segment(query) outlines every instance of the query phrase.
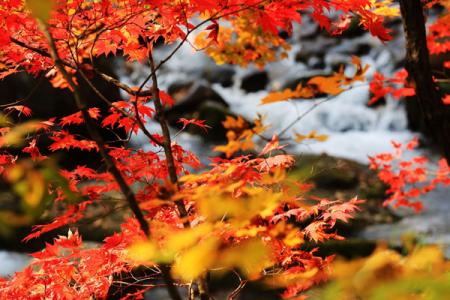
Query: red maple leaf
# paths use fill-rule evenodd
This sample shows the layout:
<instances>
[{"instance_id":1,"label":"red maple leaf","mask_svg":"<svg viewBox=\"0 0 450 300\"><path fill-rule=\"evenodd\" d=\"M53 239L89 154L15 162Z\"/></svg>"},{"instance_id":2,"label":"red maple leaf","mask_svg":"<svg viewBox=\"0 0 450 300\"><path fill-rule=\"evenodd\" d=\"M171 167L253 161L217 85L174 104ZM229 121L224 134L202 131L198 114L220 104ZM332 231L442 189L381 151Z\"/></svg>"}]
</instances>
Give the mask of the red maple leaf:
<instances>
[{"instance_id":1,"label":"red maple leaf","mask_svg":"<svg viewBox=\"0 0 450 300\"><path fill-rule=\"evenodd\" d=\"M193 118L192 119L180 118L178 121L178 123L182 123L183 125L182 130L184 130L187 126L191 124L197 126L201 128L202 128L206 133L208 128L212 128L206 124L206 120L200 120Z\"/></svg>"}]
</instances>

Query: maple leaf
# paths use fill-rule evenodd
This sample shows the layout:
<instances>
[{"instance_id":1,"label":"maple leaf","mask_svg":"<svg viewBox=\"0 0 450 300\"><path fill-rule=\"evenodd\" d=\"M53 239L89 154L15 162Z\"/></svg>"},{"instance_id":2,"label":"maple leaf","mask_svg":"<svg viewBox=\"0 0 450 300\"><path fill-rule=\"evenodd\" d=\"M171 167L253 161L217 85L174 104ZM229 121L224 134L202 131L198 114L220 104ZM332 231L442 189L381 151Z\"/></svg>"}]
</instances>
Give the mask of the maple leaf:
<instances>
[{"instance_id":1,"label":"maple leaf","mask_svg":"<svg viewBox=\"0 0 450 300\"><path fill-rule=\"evenodd\" d=\"M358 205L365 202L364 200L359 200L355 197L349 201L343 203L339 203L331 205L328 209L323 215L323 219L327 221L332 221L332 225L336 220L340 220L347 223L349 219L354 217L353 216L354 212L361 209L358 206Z\"/></svg>"},{"instance_id":2,"label":"maple leaf","mask_svg":"<svg viewBox=\"0 0 450 300\"><path fill-rule=\"evenodd\" d=\"M271 141L268 142L262 150L260 154L260 156L262 156L268 153L270 153L270 155L272 151L277 150L283 149L287 145L279 145L279 139L277 135L275 133L272 137Z\"/></svg>"},{"instance_id":3,"label":"maple leaf","mask_svg":"<svg viewBox=\"0 0 450 300\"><path fill-rule=\"evenodd\" d=\"M408 74L406 70L402 69L395 74L392 78L386 78L383 74L376 72L373 79L370 83L370 91L373 95L368 104L371 105L375 103L380 99L384 97L388 94L392 94L393 98L399 99L402 97L407 97L415 95L415 89L407 86L407 80Z\"/></svg>"},{"instance_id":4,"label":"maple leaf","mask_svg":"<svg viewBox=\"0 0 450 300\"><path fill-rule=\"evenodd\" d=\"M39 148L37 146L37 141L38 140L34 139L30 141L28 146L22 149L22 152L30 154L32 159L35 160L41 160L47 157L45 156L43 156L40 152Z\"/></svg>"},{"instance_id":5,"label":"maple leaf","mask_svg":"<svg viewBox=\"0 0 450 300\"><path fill-rule=\"evenodd\" d=\"M76 112L78 113L75 113L65 117L62 117L59 123L62 127L75 124L75 125L82 124L83 122L83 120L81 112Z\"/></svg>"},{"instance_id":6,"label":"maple leaf","mask_svg":"<svg viewBox=\"0 0 450 300\"><path fill-rule=\"evenodd\" d=\"M159 92L159 96L163 105L167 105L167 106L171 107L173 106L175 102L173 98L168 94L165 92L161 90Z\"/></svg>"},{"instance_id":7,"label":"maple leaf","mask_svg":"<svg viewBox=\"0 0 450 300\"><path fill-rule=\"evenodd\" d=\"M390 0L370 0L371 3L374 8L373 11L375 14L387 17L396 17L400 15L400 11L399 8L394 6L392 2L394 1Z\"/></svg>"},{"instance_id":8,"label":"maple leaf","mask_svg":"<svg viewBox=\"0 0 450 300\"><path fill-rule=\"evenodd\" d=\"M23 240L25 242L29 241L40 236L44 233L52 231L68 224L75 223L83 217L83 213L82 212L86 209L87 205L92 203L92 201L85 201L77 205L68 205L67 209L66 209L65 213L55 218L54 218L52 222L44 225L35 225L32 230L32 233L28 234Z\"/></svg>"},{"instance_id":9,"label":"maple leaf","mask_svg":"<svg viewBox=\"0 0 450 300\"><path fill-rule=\"evenodd\" d=\"M198 120L194 118L190 119L183 118L179 118L178 123L182 123L183 125L182 130L183 130L190 124L197 126L201 128L206 132L207 132L207 129L212 127L205 124L207 122L204 120Z\"/></svg>"},{"instance_id":10,"label":"maple leaf","mask_svg":"<svg viewBox=\"0 0 450 300\"><path fill-rule=\"evenodd\" d=\"M450 105L450 94L448 94L442 98L443 103L446 105Z\"/></svg>"},{"instance_id":11,"label":"maple leaf","mask_svg":"<svg viewBox=\"0 0 450 300\"><path fill-rule=\"evenodd\" d=\"M96 107L93 107L88 109L88 113L91 118L97 120L100 116L100 109Z\"/></svg>"},{"instance_id":12,"label":"maple leaf","mask_svg":"<svg viewBox=\"0 0 450 300\"><path fill-rule=\"evenodd\" d=\"M309 85L315 85L319 91L327 94L334 95L340 94L344 90L341 86L342 81L344 77L342 73L338 73L334 75L329 77L318 76L311 79L308 82Z\"/></svg>"},{"instance_id":13,"label":"maple leaf","mask_svg":"<svg viewBox=\"0 0 450 300\"><path fill-rule=\"evenodd\" d=\"M77 148L81 150L86 150L88 151L93 150L98 151L98 146L94 141L88 140L76 140L75 136L66 131L62 131L57 133L50 137L54 142L49 146L49 150L53 151L62 150L68 150L71 148Z\"/></svg>"},{"instance_id":14,"label":"maple leaf","mask_svg":"<svg viewBox=\"0 0 450 300\"><path fill-rule=\"evenodd\" d=\"M311 223L304 229L306 235L314 241L316 242L320 242L325 240L328 239L334 235L330 234L329 234L325 232L330 227L328 223L324 221L315 221Z\"/></svg>"},{"instance_id":15,"label":"maple leaf","mask_svg":"<svg viewBox=\"0 0 450 300\"><path fill-rule=\"evenodd\" d=\"M262 99L260 105L289 100L290 99L299 98L303 98L308 99L313 97L314 96L314 92L313 91L310 87L299 84L296 88L295 90L287 89L284 90L280 92L272 92Z\"/></svg>"},{"instance_id":16,"label":"maple leaf","mask_svg":"<svg viewBox=\"0 0 450 300\"><path fill-rule=\"evenodd\" d=\"M219 24L214 20L213 19L213 23L211 25L207 26L205 30L206 30L210 31L207 37L207 38L213 42L218 43L218 42Z\"/></svg>"},{"instance_id":17,"label":"maple leaf","mask_svg":"<svg viewBox=\"0 0 450 300\"><path fill-rule=\"evenodd\" d=\"M383 24L382 19L370 22L364 23L363 23L369 30L372 35L378 37L381 41L386 42L392 40L391 30L387 29Z\"/></svg>"},{"instance_id":18,"label":"maple leaf","mask_svg":"<svg viewBox=\"0 0 450 300\"><path fill-rule=\"evenodd\" d=\"M14 106L9 106L4 109L6 111L15 111L19 112L19 115L22 114L28 117L32 115L32 113L31 109L26 106L22 105L12 105Z\"/></svg>"},{"instance_id":19,"label":"maple leaf","mask_svg":"<svg viewBox=\"0 0 450 300\"><path fill-rule=\"evenodd\" d=\"M258 169L261 171L269 171L274 168L277 167L289 168L295 164L295 160L293 156L284 154L282 155L278 155L262 159L258 165Z\"/></svg>"},{"instance_id":20,"label":"maple leaf","mask_svg":"<svg viewBox=\"0 0 450 300\"><path fill-rule=\"evenodd\" d=\"M312 130L312 131L305 135L299 134L300 133L295 133L295 141L299 143L303 142L305 140L311 139L316 140L320 142L323 142L329 139L327 135L323 135L317 134L317 132L316 130Z\"/></svg>"},{"instance_id":21,"label":"maple leaf","mask_svg":"<svg viewBox=\"0 0 450 300\"><path fill-rule=\"evenodd\" d=\"M118 123L121 118L121 114L118 112L115 112L111 113L103 119L102 124L103 127L105 127L109 126L113 128L114 126L118 124Z\"/></svg>"}]
</instances>

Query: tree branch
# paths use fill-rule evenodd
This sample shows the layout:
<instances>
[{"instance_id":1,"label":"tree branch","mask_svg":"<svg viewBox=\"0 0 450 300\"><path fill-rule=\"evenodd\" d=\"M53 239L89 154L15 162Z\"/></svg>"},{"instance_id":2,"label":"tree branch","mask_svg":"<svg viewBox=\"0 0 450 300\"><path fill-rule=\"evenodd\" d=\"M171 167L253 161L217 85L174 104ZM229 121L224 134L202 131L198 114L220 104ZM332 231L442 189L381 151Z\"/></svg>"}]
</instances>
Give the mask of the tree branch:
<instances>
[{"instance_id":1,"label":"tree branch","mask_svg":"<svg viewBox=\"0 0 450 300\"><path fill-rule=\"evenodd\" d=\"M171 183L178 185L178 178L171 145L171 138L170 133L167 122L165 118L164 109L160 98L155 66L151 52L149 58L151 70L153 98L154 103L156 112L156 117L161 127L163 138L163 146L165 154L168 171ZM190 227L189 221L187 220L188 214L182 199L175 202L178 209L180 216L183 220L185 227Z\"/></svg>"},{"instance_id":2,"label":"tree branch","mask_svg":"<svg viewBox=\"0 0 450 300\"><path fill-rule=\"evenodd\" d=\"M171 145L171 137L167 122L165 118L164 109L159 95L158 80L157 82L156 70L152 54L150 51L149 56L149 60L151 69L152 87L153 95L152 95L156 112L156 117L161 127L163 138L163 147L165 154L168 171L171 183L172 183L178 186L179 183ZM175 201L180 217L183 221L184 228L190 228L190 223L188 219L188 214L186 208L182 199ZM210 299L208 292L208 286L204 278L200 278L197 282L201 300Z\"/></svg>"},{"instance_id":3,"label":"tree branch","mask_svg":"<svg viewBox=\"0 0 450 300\"><path fill-rule=\"evenodd\" d=\"M126 111L120 108L114 106L112 102L103 95L94 85L91 81L81 69L77 69L79 73L83 79L89 86L94 93L104 102L110 107L116 109L125 116L132 119L135 118L136 121L139 127L146 136L153 142L158 145L162 147L162 143L155 139L152 134L148 131L140 117L139 118L137 105L135 102L134 104L136 112L136 116L134 117Z\"/></svg>"},{"instance_id":4,"label":"tree branch","mask_svg":"<svg viewBox=\"0 0 450 300\"><path fill-rule=\"evenodd\" d=\"M121 89L127 92L128 94L139 97L145 97L152 96L153 94L153 89L151 88L148 90L143 90L139 91L135 90L129 86L110 76L104 73L103 73L97 69L93 70L104 80L111 84L116 86Z\"/></svg>"},{"instance_id":5,"label":"tree branch","mask_svg":"<svg viewBox=\"0 0 450 300\"><path fill-rule=\"evenodd\" d=\"M55 61L55 66L62 75L73 91L75 102L78 108L81 112L90 136L96 143L109 171L119 186L127 201L129 206L139 223L141 228L148 237L150 233L148 222L146 221L133 192L126 182L124 178L112 159L109 155L106 149L106 146L101 136L88 112L86 103L83 102L78 86L74 82L72 78L65 69L64 65L58 55L56 45L47 28L45 28L44 32L50 44L51 58Z\"/></svg>"}]
</instances>

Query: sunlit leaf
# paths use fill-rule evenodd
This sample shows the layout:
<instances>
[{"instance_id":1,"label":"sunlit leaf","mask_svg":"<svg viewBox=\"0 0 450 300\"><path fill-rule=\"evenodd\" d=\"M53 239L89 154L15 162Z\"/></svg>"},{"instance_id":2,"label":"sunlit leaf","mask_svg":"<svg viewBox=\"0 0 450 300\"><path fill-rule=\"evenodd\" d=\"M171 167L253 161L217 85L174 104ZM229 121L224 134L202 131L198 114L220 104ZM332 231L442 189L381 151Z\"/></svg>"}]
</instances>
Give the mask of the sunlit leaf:
<instances>
[{"instance_id":1,"label":"sunlit leaf","mask_svg":"<svg viewBox=\"0 0 450 300\"><path fill-rule=\"evenodd\" d=\"M172 270L175 275L180 277L186 281L190 281L197 278L202 274L216 261L217 255L217 249L219 245L219 241L214 238L210 238L204 241L203 241L190 249L182 253L176 260Z\"/></svg>"},{"instance_id":2,"label":"sunlit leaf","mask_svg":"<svg viewBox=\"0 0 450 300\"><path fill-rule=\"evenodd\" d=\"M50 15L52 9L54 4L54 0L26 0L26 5L27 7L31 12L34 17L41 20L45 22L49 19Z\"/></svg>"}]
</instances>

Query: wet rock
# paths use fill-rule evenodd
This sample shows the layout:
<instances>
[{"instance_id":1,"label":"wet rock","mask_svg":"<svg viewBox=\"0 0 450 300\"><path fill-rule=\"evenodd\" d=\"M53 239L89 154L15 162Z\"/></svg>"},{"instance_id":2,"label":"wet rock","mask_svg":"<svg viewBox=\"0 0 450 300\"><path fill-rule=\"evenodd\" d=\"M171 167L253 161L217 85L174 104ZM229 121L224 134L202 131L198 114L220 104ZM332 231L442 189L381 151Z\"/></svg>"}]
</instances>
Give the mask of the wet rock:
<instances>
[{"instance_id":1,"label":"wet rock","mask_svg":"<svg viewBox=\"0 0 450 300\"><path fill-rule=\"evenodd\" d=\"M312 56L314 57L309 58L307 62L307 64L310 68L315 69L324 69L326 66L324 62L323 58L320 58L316 56Z\"/></svg>"},{"instance_id":2,"label":"wet rock","mask_svg":"<svg viewBox=\"0 0 450 300\"><path fill-rule=\"evenodd\" d=\"M168 111L169 115L171 111L192 111L197 109L201 105L205 102L209 101L215 103L224 107L229 107L228 103L216 92L211 87L205 80L200 80L196 82L184 82L172 84L168 89L168 93L173 97L175 101L175 105Z\"/></svg>"},{"instance_id":3,"label":"wet rock","mask_svg":"<svg viewBox=\"0 0 450 300\"><path fill-rule=\"evenodd\" d=\"M247 92L256 92L265 89L269 82L269 78L267 72L263 71L258 71L250 73L242 78L241 89L245 90Z\"/></svg>"},{"instance_id":4,"label":"wet rock","mask_svg":"<svg viewBox=\"0 0 450 300\"><path fill-rule=\"evenodd\" d=\"M358 57L369 54L372 48L372 46L366 43L361 43L357 45L354 55L358 56Z\"/></svg>"},{"instance_id":5,"label":"wet rock","mask_svg":"<svg viewBox=\"0 0 450 300\"><path fill-rule=\"evenodd\" d=\"M291 37L287 31L281 30L283 31L279 31L278 36L283 39L286 40L287 40Z\"/></svg>"},{"instance_id":6,"label":"wet rock","mask_svg":"<svg viewBox=\"0 0 450 300\"><path fill-rule=\"evenodd\" d=\"M295 55L295 61L298 62L309 64L309 61L313 58L315 58L317 60L322 62L323 65L323 63L324 53L317 52L315 51L311 51L305 48L300 49Z\"/></svg>"},{"instance_id":7,"label":"wet rock","mask_svg":"<svg viewBox=\"0 0 450 300\"><path fill-rule=\"evenodd\" d=\"M168 88L167 91L170 96L174 99L175 103L176 104L177 104L184 99L189 92L194 83L193 81L180 81L172 83Z\"/></svg>"},{"instance_id":8,"label":"wet rock","mask_svg":"<svg viewBox=\"0 0 450 300\"><path fill-rule=\"evenodd\" d=\"M205 69L202 75L202 78L206 79L208 82L213 83L218 83L224 87L229 87L233 85L233 78L235 74L235 70L230 66L216 66L209 68L205 68Z\"/></svg>"},{"instance_id":9,"label":"wet rock","mask_svg":"<svg viewBox=\"0 0 450 300\"><path fill-rule=\"evenodd\" d=\"M168 91L174 99L176 104L171 108L167 110L166 114L169 122L172 126L181 127L181 123L178 123L179 118L187 118L185 119L195 118L201 120L205 120L207 125L211 127L207 132L201 128L194 126L187 127L188 132L195 134L199 134L212 141L220 141L225 140L225 130L221 123L225 120L226 116L231 114L228 108L228 103L216 92L210 87L206 81L200 81L195 83L189 82L173 84L169 87Z\"/></svg>"},{"instance_id":10,"label":"wet rock","mask_svg":"<svg viewBox=\"0 0 450 300\"><path fill-rule=\"evenodd\" d=\"M358 177L361 167L358 163L349 160L341 159L325 155L321 155L319 156L303 156L299 158L298 165L295 171L296 176L302 176L315 183L318 188L335 189L347 189L354 188L359 184Z\"/></svg>"}]
</instances>

